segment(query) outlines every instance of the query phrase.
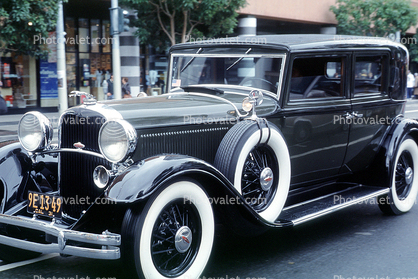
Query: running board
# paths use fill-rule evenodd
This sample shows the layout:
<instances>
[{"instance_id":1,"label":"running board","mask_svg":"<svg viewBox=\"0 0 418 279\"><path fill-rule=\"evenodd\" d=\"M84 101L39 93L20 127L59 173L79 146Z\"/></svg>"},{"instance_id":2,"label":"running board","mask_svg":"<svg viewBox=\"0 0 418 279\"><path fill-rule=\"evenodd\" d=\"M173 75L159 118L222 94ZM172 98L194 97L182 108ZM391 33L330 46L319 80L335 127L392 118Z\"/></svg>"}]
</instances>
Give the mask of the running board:
<instances>
[{"instance_id":1,"label":"running board","mask_svg":"<svg viewBox=\"0 0 418 279\"><path fill-rule=\"evenodd\" d=\"M367 186L363 186L359 186L353 187L342 191L333 193L319 198L296 204L284 208L278 219L276 220L276 224L287 224L291 223L295 226L316 218L329 214L352 205L364 202L372 198L387 194L389 193L389 188L382 188Z\"/></svg>"}]
</instances>

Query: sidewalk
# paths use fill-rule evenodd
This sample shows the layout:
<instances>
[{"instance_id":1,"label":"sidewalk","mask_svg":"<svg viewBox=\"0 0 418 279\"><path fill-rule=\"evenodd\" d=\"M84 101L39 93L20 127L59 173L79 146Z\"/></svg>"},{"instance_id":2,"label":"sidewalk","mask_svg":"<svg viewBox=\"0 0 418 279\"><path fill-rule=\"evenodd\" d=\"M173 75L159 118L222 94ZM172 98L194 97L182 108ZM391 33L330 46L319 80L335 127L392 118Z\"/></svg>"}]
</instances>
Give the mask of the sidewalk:
<instances>
[{"instance_id":1,"label":"sidewalk","mask_svg":"<svg viewBox=\"0 0 418 279\"><path fill-rule=\"evenodd\" d=\"M14 141L18 140L17 131L18 124L23 114L17 114L13 115L0 115L0 143L3 142L10 141ZM56 137L57 133L57 125L59 117L59 113L58 112L55 112L51 113L44 113L51 121L53 125L54 131L54 138Z\"/></svg>"}]
</instances>

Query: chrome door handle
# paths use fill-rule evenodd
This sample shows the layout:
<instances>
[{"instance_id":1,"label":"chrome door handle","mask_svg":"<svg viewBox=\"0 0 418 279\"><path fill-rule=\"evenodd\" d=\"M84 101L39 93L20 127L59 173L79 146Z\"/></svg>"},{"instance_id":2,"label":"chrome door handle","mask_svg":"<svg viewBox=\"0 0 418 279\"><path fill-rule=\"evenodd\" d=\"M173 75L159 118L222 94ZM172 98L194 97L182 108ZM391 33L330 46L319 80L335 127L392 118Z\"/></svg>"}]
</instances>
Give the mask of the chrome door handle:
<instances>
[{"instance_id":1,"label":"chrome door handle","mask_svg":"<svg viewBox=\"0 0 418 279\"><path fill-rule=\"evenodd\" d=\"M353 115L347 112L342 116L345 117L347 119L352 119L355 117Z\"/></svg>"},{"instance_id":2,"label":"chrome door handle","mask_svg":"<svg viewBox=\"0 0 418 279\"><path fill-rule=\"evenodd\" d=\"M350 114L354 117L358 118L362 118L363 116L363 114L359 114L356 112L352 112L352 114Z\"/></svg>"}]
</instances>

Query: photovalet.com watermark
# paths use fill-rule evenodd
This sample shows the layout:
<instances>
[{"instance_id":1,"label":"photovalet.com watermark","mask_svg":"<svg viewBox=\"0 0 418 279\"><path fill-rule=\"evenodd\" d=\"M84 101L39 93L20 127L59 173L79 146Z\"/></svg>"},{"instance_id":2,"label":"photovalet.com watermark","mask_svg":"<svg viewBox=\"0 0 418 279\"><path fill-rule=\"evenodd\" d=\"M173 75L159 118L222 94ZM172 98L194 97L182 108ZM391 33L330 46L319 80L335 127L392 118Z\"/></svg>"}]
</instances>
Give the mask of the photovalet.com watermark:
<instances>
[{"instance_id":1,"label":"photovalet.com watermark","mask_svg":"<svg viewBox=\"0 0 418 279\"><path fill-rule=\"evenodd\" d=\"M33 38L33 44L49 45L60 44L62 43L72 45L80 45L101 44L103 45L112 44L114 39L113 37L102 37L92 38L88 36L84 37L80 37L77 35L74 37L61 38L57 38L56 36L47 37L43 37L39 35L35 35Z\"/></svg>"},{"instance_id":2,"label":"photovalet.com watermark","mask_svg":"<svg viewBox=\"0 0 418 279\"><path fill-rule=\"evenodd\" d=\"M267 44L267 39L262 37L256 37L252 36L244 37L227 37L229 36L219 38L207 37L204 36L195 38L195 37L188 35L190 36L185 36L185 42L191 43L202 44L252 44L263 45Z\"/></svg>"},{"instance_id":3,"label":"photovalet.com watermark","mask_svg":"<svg viewBox=\"0 0 418 279\"><path fill-rule=\"evenodd\" d=\"M376 116L364 117L348 117L345 115L334 115L333 118L333 124L346 125L352 125L350 124L359 125L385 125L400 124L405 119L397 118L393 118L388 116L384 117L381 117L377 115Z\"/></svg>"},{"instance_id":4,"label":"photovalet.com watermark","mask_svg":"<svg viewBox=\"0 0 418 279\"><path fill-rule=\"evenodd\" d=\"M78 275L72 276L51 276L39 275L35 275L34 274L33 279L118 279L115 277L98 277L82 276Z\"/></svg>"},{"instance_id":5,"label":"photovalet.com watermark","mask_svg":"<svg viewBox=\"0 0 418 279\"><path fill-rule=\"evenodd\" d=\"M383 37L379 37L363 36L365 37L357 36L338 35L334 35L334 40L343 41L365 42L379 41L386 40L390 42L397 42L397 39L395 35L390 35ZM417 38L413 37L401 37L403 38L399 38L399 43L406 45L417 44L418 42Z\"/></svg>"}]
</instances>

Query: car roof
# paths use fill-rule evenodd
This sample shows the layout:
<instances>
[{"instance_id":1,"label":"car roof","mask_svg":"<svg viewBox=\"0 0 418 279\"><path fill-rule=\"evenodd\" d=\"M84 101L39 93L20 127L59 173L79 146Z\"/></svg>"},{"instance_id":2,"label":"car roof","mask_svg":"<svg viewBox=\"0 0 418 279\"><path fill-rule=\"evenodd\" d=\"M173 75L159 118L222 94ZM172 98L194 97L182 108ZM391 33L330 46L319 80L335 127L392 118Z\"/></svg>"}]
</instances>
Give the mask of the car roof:
<instances>
[{"instance_id":1,"label":"car roof","mask_svg":"<svg viewBox=\"0 0 418 279\"><path fill-rule=\"evenodd\" d=\"M193 46L200 47L216 46L214 45L222 46L229 45L227 46L239 45L243 46L248 45L256 45L280 48L285 48L291 50L316 49L341 48L370 47L383 47L406 48L399 43L395 42L389 38L360 36L340 35L314 34L293 34L291 35L269 35L247 36L229 37L216 39L202 40L194 40L194 41L174 46L173 49Z\"/></svg>"}]
</instances>

